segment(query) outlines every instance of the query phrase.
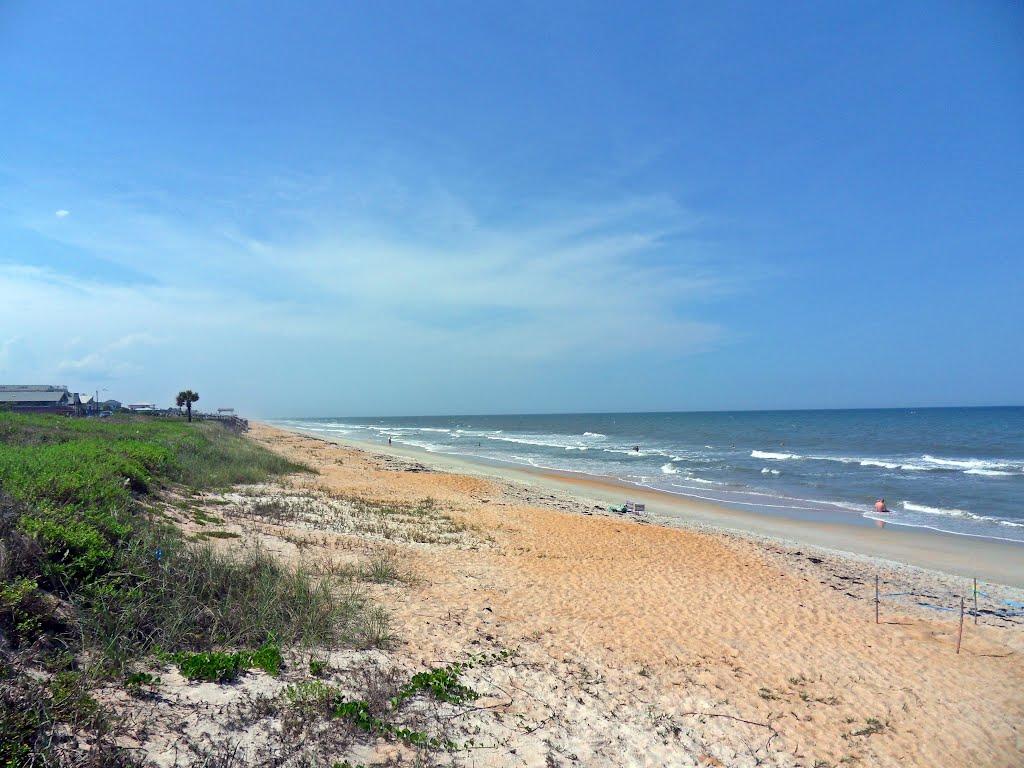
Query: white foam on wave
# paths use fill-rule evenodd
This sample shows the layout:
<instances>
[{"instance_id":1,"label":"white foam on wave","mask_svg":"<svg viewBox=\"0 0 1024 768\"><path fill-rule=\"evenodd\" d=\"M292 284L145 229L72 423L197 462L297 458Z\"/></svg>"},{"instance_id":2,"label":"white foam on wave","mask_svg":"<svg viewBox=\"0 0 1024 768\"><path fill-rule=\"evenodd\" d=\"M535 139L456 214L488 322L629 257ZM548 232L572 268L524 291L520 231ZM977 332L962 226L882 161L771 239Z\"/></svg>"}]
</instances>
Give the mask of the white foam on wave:
<instances>
[{"instance_id":1,"label":"white foam on wave","mask_svg":"<svg viewBox=\"0 0 1024 768\"><path fill-rule=\"evenodd\" d=\"M400 435L398 436L393 436L394 442L419 448L432 453L439 452L443 452L444 448L435 444L419 440L411 439Z\"/></svg>"},{"instance_id":2,"label":"white foam on wave","mask_svg":"<svg viewBox=\"0 0 1024 768\"><path fill-rule=\"evenodd\" d=\"M752 458L775 460L786 460L799 459L803 457L796 454L772 452L767 451L753 450L750 454Z\"/></svg>"},{"instance_id":3,"label":"white foam on wave","mask_svg":"<svg viewBox=\"0 0 1024 768\"><path fill-rule=\"evenodd\" d=\"M530 435L512 436L501 434L484 434L480 436L493 441L537 446L539 447L585 450L589 447L583 444L576 438L566 435Z\"/></svg>"},{"instance_id":4,"label":"white foam on wave","mask_svg":"<svg viewBox=\"0 0 1024 768\"><path fill-rule=\"evenodd\" d=\"M952 508L941 508L912 503L907 501L901 501L901 505L904 510L914 512L955 517L963 517L971 515L968 511Z\"/></svg>"},{"instance_id":5,"label":"white foam on wave","mask_svg":"<svg viewBox=\"0 0 1024 768\"><path fill-rule=\"evenodd\" d=\"M650 455L658 455L667 456L666 452L658 451L636 451L629 449L602 448L601 450L610 453L614 453L632 456L633 457L644 457Z\"/></svg>"},{"instance_id":6,"label":"white foam on wave","mask_svg":"<svg viewBox=\"0 0 1024 768\"><path fill-rule=\"evenodd\" d=\"M894 457L885 458L829 455L813 455L809 456L761 451L751 451L751 457L760 459L785 460L802 459L806 460L835 462L847 465L855 464L863 467L914 472L945 471L962 471L968 474L984 476L1004 476L1018 474L1024 475L1024 465L1018 467L1016 463L978 459L948 459L931 456L926 454L917 459L909 459Z\"/></svg>"},{"instance_id":7,"label":"white foam on wave","mask_svg":"<svg viewBox=\"0 0 1024 768\"><path fill-rule=\"evenodd\" d=\"M1024 528L1024 522L1018 522L990 516L976 514L963 509L934 507L901 500L901 505L904 510L915 513L967 519L977 521L994 523L1009 527L1015 527Z\"/></svg>"},{"instance_id":8,"label":"white foam on wave","mask_svg":"<svg viewBox=\"0 0 1024 768\"><path fill-rule=\"evenodd\" d=\"M604 438L607 436L601 433L591 432L584 432L582 436L587 437Z\"/></svg>"},{"instance_id":9,"label":"white foam on wave","mask_svg":"<svg viewBox=\"0 0 1024 768\"><path fill-rule=\"evenodd\" d=\"M679 473L679 470L670 462L669 462L661 466L661 472L665 474L669 474L673 475Z\"/></svg>"},{"instance_id":10,"label":"white foam on wave","mask_svg":"<svg viewBox=\"0 0 1024 768\"><path fill-rule=\"evenodd\" d=\"M724 483L717 481L709 480L693 476L685 478L690 481L708 485L724 485Z\"/></svg>"},{"instance_id":11,"label":"white foam on wave","mask_svg":"<svg viewBox=\"0 0 1024 768\"><path fill-rule=\"evenodd\" d=\"M991 470L1006 470L1015 468L1013 464L1004 461L979 459L973 458L951 458L937 457L926 454L921 457L922 462L939 467L966 470L978 469Z\"/></svg>"},{"instance_id":12,"label":"white foam on wave","mask_svg":"<svg viewBox=\"0 0 1024 768\"><path fill-rule=\"evenodd\" d=\"M862 459L859 463L860 466L871 467L877 467L889 469L895 469L900 468L901 464L888 462L877 459Z\"/></svg>"},{"instance_id":13,"label":"white foam on wave","mask_svg":"<svg viewBox=\"0 0 1024 768\"><path fill-rule=\"evenodd\" d=\"M767 467L761 468L761 474L770 475L779 475L780 471L775 469L771 469Z\"/></svg>"}]
</instances>

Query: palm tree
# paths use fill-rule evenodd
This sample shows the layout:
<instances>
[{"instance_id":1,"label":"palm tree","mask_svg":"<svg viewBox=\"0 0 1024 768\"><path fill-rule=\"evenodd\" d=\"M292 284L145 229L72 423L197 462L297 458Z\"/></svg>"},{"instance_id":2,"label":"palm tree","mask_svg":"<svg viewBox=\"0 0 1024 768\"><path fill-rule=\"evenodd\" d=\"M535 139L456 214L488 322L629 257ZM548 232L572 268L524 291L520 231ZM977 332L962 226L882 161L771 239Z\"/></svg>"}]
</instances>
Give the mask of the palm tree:
<instances>
[{"instance_id":1,"label":"palm tree","mask_svg":"<svg viewBox=\"0 0 1024 768\"><path fill-rule=\"evenodd\" d=\"M184 405L187 409L188 421L192 422L192 403L199 401L199 395L191 390L185 390L178 393L176 400L177 405L180 409Z\"/></svg>"}]
</instances>

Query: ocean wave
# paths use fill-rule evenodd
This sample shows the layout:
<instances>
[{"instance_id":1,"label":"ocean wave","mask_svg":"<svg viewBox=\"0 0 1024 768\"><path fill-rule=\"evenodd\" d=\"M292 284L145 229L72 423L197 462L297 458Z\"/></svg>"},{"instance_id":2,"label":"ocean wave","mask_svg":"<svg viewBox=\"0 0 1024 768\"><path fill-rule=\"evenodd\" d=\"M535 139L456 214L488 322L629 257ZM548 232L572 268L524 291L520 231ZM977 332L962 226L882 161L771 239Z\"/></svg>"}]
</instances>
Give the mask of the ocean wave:
<instances>
[{"instance_id":1,"label":"ocean wave","mask_svg":"<svg viewBox=\"0 0 1024 768\"><path fill-rule=\"evenodd\" d=\"M976 514L963 509L934 507L901 500L901 506L905 511L923 514L966 519L983 522L995 523L1003 526L1024 528L1024 523L1012 521L997 517Z\"/></svg>"},{"instance_id":2,"label":"ocean wave","mask_svg":"<svg viewBox=\"0 0 1024 768\"><path fill-rule=\"evenodd\" d=\"M801 460L834 462L846 465L857 465L868 468L874 468L912 472L938 472L961 471L967 474L986 476L1004 476L1018 474L1024 475L1024 463L968 458L951 459L936 457L926 454L918 458L845 456L839 455L815 455L805 456L798 454L753 450L750 454L752 458L780 461L785 460Z\"/></svg>"},{"instance_id":3,"label":"ocean wave","mask_svg":"<svg viewBox=\"0 0 1024 768\"><path fill-rule=\"evenodd\" d=\"M877 467L889 469L897 469L901 467L901 464L888 462L876 459L864 459L858 462L860 466L871 467Z\"/></svg>"},{"instance_id":4,"label":"ocean wave","mask_svg":"<svg viewBox=\"0 0 1024 768\"><path fill-rule=\"evenodd\" d=\"M661 472L665 474L679 474L679 469L675 468L671 461L661 466Z\"/></svg>"},{"instance_id":5,"label":"ocean wave","mask_svg":"<svg viewBox=\"0 0 1024 768\"><path fill-rule=\"evenodd\" d=\"M600 450L610 453L614 453L632 456L633 457L643 457L651 455L668 456L669 454L663 451L634 451L633 449L601 448Z\"/></svg>"},{"instance_id":6,"label":"ocean wave","mask_svg":"<svg viewBox=\"0 0 1024 768\"><path fill-rule=\"evenodd\" d=\"M966 470L978 469L993 470L1005 470L1019 468L1014 466L1014 464L1004 461L979 459L973 458L959 458L955 459L931 456L926 454L921 457L921 461L939 467Z\"/></svg>"},{"instance_id":7,"label":"ocean wave","mask_svg":"<svg viewBox=\"0 0 1024 768\"><path fill-rule=\"evenodd\" d=\"M541 447L571 449L586 447L570 436L546 435L532 435L512 436L501 434L483 434L479 436L494 441L537 446Z\"/></svg>"},{"instance_id":8,"label":"ocean wave","mask_svg":"<svg viewBox=\"0 0 1024 768\"><path fill-rule=\"evenodd\" d=\"M771 452L767 451L752 450L750 454L752 458L775 460L785 460L800 459L804 457L796 454Z\"/></svg>"},{"instance_id":9,"label":"ocean wave","mask_svg":"<svg viewBox=\"0 0 1024 768\"><path fill-rule=\"evenodd\" d=\"M961 517L972 516L968 511L952 508L947 508L933 507L909 502L905 501L901 501L901 505L904 510L912 512L955 517Z\"/></svg>"},{"instance_id":10,"label":"ocean wave","mask_svg":"<svg viewBox=\"0 0 1024 768\"><path fill-rule=\"evenodd\" d=\"M775 469L770 469L767 467L761 468L761 473L766 475L771 474L776 476L780 474L780 471Z\"/></svg>"},{"instance_id":11,"label":"ocean wave","mask_svg":"<svg viewBox=\"0 0 1024 768\"><path fill-rule=\"evenodd\" d=\"M605 434L593 432L584 432L583 435L585 437L589 437L604 438L607 436Z\"/></svg>"}]
</instances>

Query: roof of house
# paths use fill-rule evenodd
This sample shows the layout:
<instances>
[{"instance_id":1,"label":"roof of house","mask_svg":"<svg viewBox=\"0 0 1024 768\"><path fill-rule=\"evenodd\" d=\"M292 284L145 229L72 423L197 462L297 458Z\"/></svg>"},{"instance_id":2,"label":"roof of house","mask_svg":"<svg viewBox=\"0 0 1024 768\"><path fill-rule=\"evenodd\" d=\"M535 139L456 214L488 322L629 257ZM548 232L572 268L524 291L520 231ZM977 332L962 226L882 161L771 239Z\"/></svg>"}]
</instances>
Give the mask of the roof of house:
<instances>
[{"instance_id":1,"label":"roof of house","mask_svg":"<svg viewBox=\"0 0 1024 768\"><path fill-rule=\"evenodd\" d=\"M0 385L0 392L13 391L33 391L37 392L42 391L60 391L64 392L68 389L66 385Z\"/></svg>"},{"instance_id":2,"label":"roof of house","mask_svg":"<svg viewBox=\"0 0 1024 768\"><path fill-rule=\"evenodd\" d=\"M37 402L50 403L60 403L68 394L66 390L52 389L12 389L6 388L0 390L0 402L13 403L33 403Z\"/></svg>"}]
</instances>

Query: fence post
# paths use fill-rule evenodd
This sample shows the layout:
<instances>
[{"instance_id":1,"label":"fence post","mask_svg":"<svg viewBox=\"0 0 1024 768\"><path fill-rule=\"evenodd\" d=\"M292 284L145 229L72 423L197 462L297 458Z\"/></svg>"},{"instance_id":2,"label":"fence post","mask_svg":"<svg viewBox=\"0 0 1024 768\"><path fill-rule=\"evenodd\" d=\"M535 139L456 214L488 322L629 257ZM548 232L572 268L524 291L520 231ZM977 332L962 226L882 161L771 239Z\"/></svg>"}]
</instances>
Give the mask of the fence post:
<instances>
[{"instance_id":1,"label":"fence post","mask_svg":"<svg viewBox=\"0 0 1024 768\"><path fill-rule=\"evenodd\" d=\"M876 573L875 582L875 614L876 624L880 623L879 620L879 605L880 601L879 588L879 577Z\"/></svg>"},{"instance_id":2,"label":"fence post","mask_svg":"<svg viewBox=\"0 0 1024 768\"><path fill-rule=\"evenodd\" d=\"M974 611L974 624L977 625L978 623L978 595L977 578L975 577L973 581L973 585L974 593L973 591Z\"/></svg>"},{"instance_id":3,"label":"fence post","mask_svg":"<svg viewBox=\"0 0 1024 768\"><path fill-rule=\"evenodd\" d=\"M959 654L961 646L964 620L964 597L961 595L960 606L960 614L958 638L957 642L956 653Z\"/></svg>"}]
</instances>

